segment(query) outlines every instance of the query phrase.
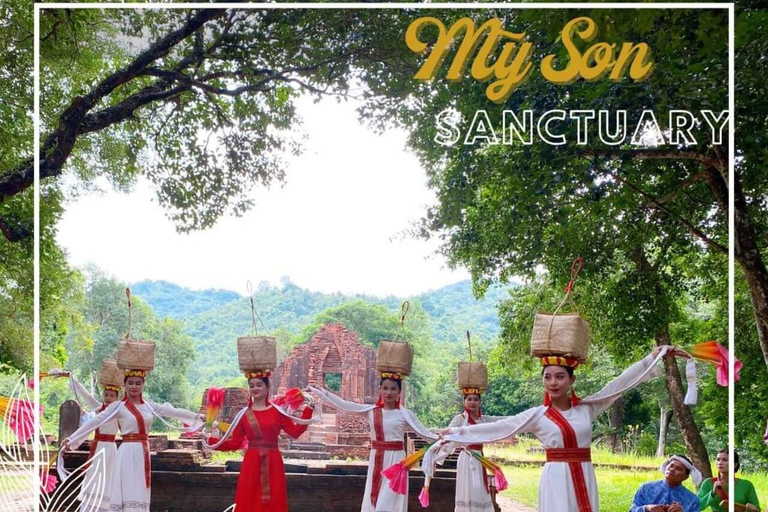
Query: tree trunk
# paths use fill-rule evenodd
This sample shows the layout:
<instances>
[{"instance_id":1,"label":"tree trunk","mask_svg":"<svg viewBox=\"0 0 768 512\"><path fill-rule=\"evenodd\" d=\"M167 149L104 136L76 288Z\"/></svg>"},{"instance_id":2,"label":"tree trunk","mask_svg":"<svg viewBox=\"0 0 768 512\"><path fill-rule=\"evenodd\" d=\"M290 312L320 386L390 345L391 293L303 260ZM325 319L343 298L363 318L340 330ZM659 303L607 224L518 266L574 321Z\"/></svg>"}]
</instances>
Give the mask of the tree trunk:
<instances>
[{"instance_id":1,"label":"tree trunk","mask_svg":"<svg viewBox=\"0 0 768 512\"><path fill-rule=\"evenodd\" d=\"M747 204L737 174L735 181L734 193L735 215L735 258L743 270L748 286L757 328L758 338L766 366L768 366L768 271L760 253L754 229L751 223Z\"/></svg>"},{"instance_id":2,"label":"tree trunk","mask_svg":"<svg viewBox=\"0 0 768 512\"><path fill-rule=\"evenodd\" d=\"M685 393L679 368L675 357L664 358L665 374L665 382L672 406L672 410L677 423L681 431L688 453L689 457L705 478L713 477L708 454L698 428L695 423L689 406L683 404ZM667 324L655 336L657 345L670 345L670 338Z\"/></svg>"},{"instance_id":3,"label":"tree trunk","mask_svg":"<svg viewBox=\"0 0 768 512\"><path fill-rule=\"evenodd\" d=\"M609 418L609 426L612 433L606 437L606 442L611 449L613 453L619 453L623 452L623 446L620 440L620 432L623 426L624 404L625 401L622 395L614 404L610 409Z\"/></svg>"},{"instance_id":4,"label":"tree trunk","mask_svg":"<svg viewBox=\"0 0 768 512\"><path fill-rule=\"evenodd\" d=\"M665 455L667 437L669 425L673 415L673 411L670 409L666 409L660 404L660 418L659 433L656 457L664 457Z\"/></svg>"}]
</instances>

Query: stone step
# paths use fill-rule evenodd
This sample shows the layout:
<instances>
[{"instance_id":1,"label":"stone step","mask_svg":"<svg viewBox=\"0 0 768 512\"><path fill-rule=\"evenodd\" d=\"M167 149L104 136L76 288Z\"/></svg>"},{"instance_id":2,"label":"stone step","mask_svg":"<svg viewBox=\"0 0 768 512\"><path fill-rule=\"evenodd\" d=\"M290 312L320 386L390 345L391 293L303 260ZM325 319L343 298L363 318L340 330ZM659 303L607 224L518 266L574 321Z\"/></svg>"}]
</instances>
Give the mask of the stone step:
<instances>
[{"instance_id":1,"label":"stone step","mask_svg":"<svg viewBox=\"0 0 768 512\"><path fill-rule=\"evenodd\" d=\"M310 426L307 430L309 432L320 432L324 433L329 432L337 433L341 431L335 424L331 425L315 424Z\"/></svg>"},{"instance_id":2,"label":"stone step","mask_svg":"<svg viewBox=\"0 0 768 512\"><path fill-rule=\"evenodd\" d=\"M325 451L325 444L321 443L305 442L290 442L290 450L316 451Z\"/></svg>"},{"instance_id":3,"label":"stone step","mask_svg":"<svg viewBox=\"0 0 768 512\"><path fill-rule=\"evenodd\" d=\"M311 443L332 444L338 444L338 434L332 433L309 433L307 441Z\"/></svg>"},{"instance_id":4,"label":"stone step","mask_svg":"<svg viewBox=\"0 0 768 512\"><path fill-rule=\"evenodd\" d=\"M282 451L282 454L285 459L317 460L330 460L331 456L330 452L322 451L291 450L290 449Z\"/></svg>"}]
</instances>

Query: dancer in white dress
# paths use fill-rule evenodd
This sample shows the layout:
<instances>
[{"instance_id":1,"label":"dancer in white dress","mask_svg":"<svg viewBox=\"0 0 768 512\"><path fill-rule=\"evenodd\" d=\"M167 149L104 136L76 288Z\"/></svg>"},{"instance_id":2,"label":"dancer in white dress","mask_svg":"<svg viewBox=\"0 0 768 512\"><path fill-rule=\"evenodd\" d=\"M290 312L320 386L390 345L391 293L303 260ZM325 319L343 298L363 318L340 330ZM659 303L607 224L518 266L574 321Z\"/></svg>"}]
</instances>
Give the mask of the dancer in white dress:
<instances>
[{"instance_id":1,"label":"dancer in white dress","mask_svg":"<svg viewBox=\"0 0 768 512\"><path fill-rule=\"evenodd\" d=\"M309 390L317 394L320 400L340 410L367 416L371 432L371 449L364 496L360 512L406 512L408 508L408 493L398 494L391 489L387 478L380 472L399 462L406 457L404 442L405 430L409 427L423 439L429 442L437 441L438 437L421 424L413 413L400 405L401 375L392 373L381 373L380 396L376 405L368 405L345 401L329 391L310 386Z\"/></svg>"},{"instance_id":2,"label":"dancer in white dress","mask_svg":"<svg viewBox=\"0 0 768 512\"><path fill-rule=\"evenodd\" d=\"M90 433L116 420L121 432L122 443L117 451L112 473L106 485L105 495L109 497L109 512L148 512L151 493L150 455L149 450L148 435L154 416L163 421L163 417L175 418L191 425L192 430L202 425L203 418L200 414L174 407L169 404L159 404L142 400L142 395L146 372L139 370L127 370L125 381L126 394L123 400L114 402L85 423L75 432L62 442L61 452L77 448ZM64 467L60 455L59 467Z\"/></svg>"},{"instance_id":3,"label":"dancer in white dress","mask_svg":"<svg viewBox=\"0 0 768 512\"><path fill-rule=\"evenodd\" d=\"M455 512L486 512L494 510L490 489L491 479L482 465L468 450L472 450L483 454L483 444L473 444L462 446L455 443L447 443L441 447L438 453L436 462L439 463L452 453L457 448L461 450L457 463L457 467ZM453 418L448 428L482 424L501 420L505 417L489 417L482 414L480 389L472 388L462 388L464 411Z\"/></svg>"},{"instance_id":4,"label":"dancer in white dress","mask_svg":"<svg viewBox=\"0 0 768 512\"><path fill-rule=\"evenodd\" d=\"M689 357L686 353L668 346L655 348L653 353L631 366L596 394L581 400L572 391L570 397L568 393L575 380L573 370L579 363L573 359L554 356L541 358L543 384L545 388L545 401L543 406L535 407L501 421L492 423L448 428L441 432L445 440L432 446L422 464L428 480L433 475L435 459L442 442L453 442L465 444L478 444L495 442L519 433L531 433L541 441L546 451L547 460L541 475L538 498L538 512L598 512L599 504L596 479L590 453L593 421L624 393L660 374L656 363L664 356Z\"/></svg>"}]
</instances>

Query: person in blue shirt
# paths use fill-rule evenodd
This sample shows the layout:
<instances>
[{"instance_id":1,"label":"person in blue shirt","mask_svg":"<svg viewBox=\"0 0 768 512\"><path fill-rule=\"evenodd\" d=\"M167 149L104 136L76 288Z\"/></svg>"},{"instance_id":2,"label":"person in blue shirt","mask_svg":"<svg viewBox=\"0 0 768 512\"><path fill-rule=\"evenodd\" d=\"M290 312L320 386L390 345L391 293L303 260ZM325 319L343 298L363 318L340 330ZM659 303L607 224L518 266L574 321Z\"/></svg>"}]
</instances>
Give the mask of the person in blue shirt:
<instances>
[{"instance_id":1,"label":"person in blue shirt","mask_svg":"<svg viewBox=\"0 0 768 512\"><path fill-rule=\"evenodd\" d=\"M690 477L696 487L701 483L701 474L693 465L689 459L681 455L674 455L662 464L661 470L664 475L664 479L643 484L636 493L629 512L699 512L699 500L696 494L685 488L682 483Z\"/></svg>"}]
</instances>

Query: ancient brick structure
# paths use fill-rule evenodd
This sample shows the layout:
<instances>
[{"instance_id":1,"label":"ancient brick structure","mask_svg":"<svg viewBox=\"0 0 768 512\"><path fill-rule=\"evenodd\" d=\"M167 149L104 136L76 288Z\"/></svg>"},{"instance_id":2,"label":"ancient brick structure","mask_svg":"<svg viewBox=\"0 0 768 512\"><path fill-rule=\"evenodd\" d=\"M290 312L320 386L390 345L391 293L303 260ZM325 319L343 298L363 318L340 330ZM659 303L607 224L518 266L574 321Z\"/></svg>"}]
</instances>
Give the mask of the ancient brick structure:
<instances>
[{"instance_id":1,"label":"ancient brick structure","mask_svg":"<svg viewBox=\"0 0 768 512\"><path fill-rule=\"evenodd\" d=\"M375 371L376 355L373 349L360 344L357 334L346 329L342 324L332 323L322 327L308 342L295 347L289 356L281 363L273 376L273 390L277 393L282 393L293 387L303 388L309 384L323 387L326 374L341 374L341 387L338 393L343 399L363 403L374 403L378 394L378 385Z\"/></svg>"}]
</instances>

